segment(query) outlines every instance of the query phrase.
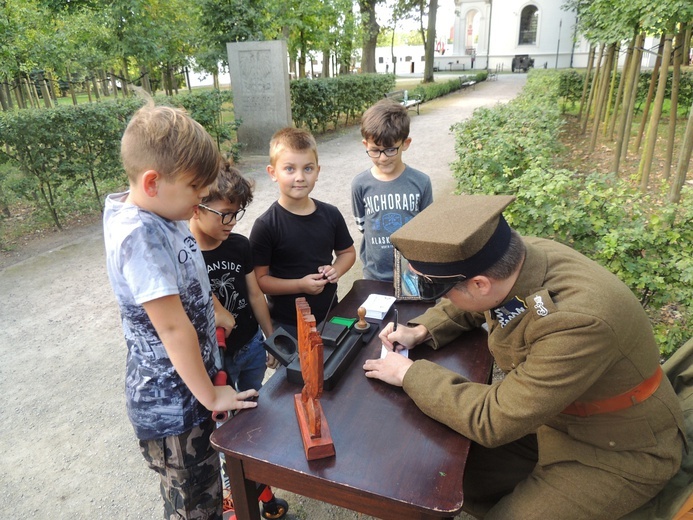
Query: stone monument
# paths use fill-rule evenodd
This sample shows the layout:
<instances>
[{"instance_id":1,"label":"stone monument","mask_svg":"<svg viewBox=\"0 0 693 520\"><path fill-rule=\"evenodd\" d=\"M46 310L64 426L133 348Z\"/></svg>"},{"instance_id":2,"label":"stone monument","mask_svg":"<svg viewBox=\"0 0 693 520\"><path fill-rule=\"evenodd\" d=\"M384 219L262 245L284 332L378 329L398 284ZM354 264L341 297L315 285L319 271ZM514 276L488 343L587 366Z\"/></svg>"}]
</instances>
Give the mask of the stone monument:
<instances>
[{"instance_id":1,"label":"stone monument","mask_svg":"<svg viewBox=\"0 0 693 520\"><path fill-rule=\"evenodd\" d=\"M235 117L242 120L238 132L238 140L244 147L242 151L252 154L267 154L271 137L277 130L289 126L293 126L290 100L287 45L282 39L275 41L256 41L227 43Z\"/></svg>"}]
</instances>

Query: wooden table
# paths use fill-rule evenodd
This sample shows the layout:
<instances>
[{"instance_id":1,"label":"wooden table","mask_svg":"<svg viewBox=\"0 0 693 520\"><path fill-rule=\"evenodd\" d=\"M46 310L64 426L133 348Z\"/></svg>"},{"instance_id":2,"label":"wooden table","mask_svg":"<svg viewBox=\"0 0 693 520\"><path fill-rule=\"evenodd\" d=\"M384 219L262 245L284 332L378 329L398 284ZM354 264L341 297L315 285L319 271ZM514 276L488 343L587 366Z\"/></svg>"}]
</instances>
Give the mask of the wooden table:
<instances>
[{"instance_id":1,"label":"wooden table","mask_svg":"<svg viewBox=\"0 0 693 520\"><path fill-rule=\"evenodd\" d=\"M400 388L366 378L362 367L365 360L379 357L381 346L377 335L364 347L334 389L324 392L320 400L334 441L336 456L310 462L306 460L293 405L293 395L301 392L301 387L286 380L285 368L280 368L261 389L257 409L243 411L212 434L212 446L225 454L237 518L241 520L260 520L260 515L255 482L260 482L285 490L384 519L419 519L452 518L460 512L464 500L462 482L470 441L446 426L426 416ZM488 382L493 362L486 344L486 333L481 330L466 334L454 344L436 351L422 345L411 351L411 359L428 359L478 382ZM359 279L334 310L333 315L355 318L357 309L370 293L392 294L392 284ZM420 314L431 304L417 301L396 302L401 324ZM382 323L392 321L392 308Z\"/></svg>"}]
</instances>

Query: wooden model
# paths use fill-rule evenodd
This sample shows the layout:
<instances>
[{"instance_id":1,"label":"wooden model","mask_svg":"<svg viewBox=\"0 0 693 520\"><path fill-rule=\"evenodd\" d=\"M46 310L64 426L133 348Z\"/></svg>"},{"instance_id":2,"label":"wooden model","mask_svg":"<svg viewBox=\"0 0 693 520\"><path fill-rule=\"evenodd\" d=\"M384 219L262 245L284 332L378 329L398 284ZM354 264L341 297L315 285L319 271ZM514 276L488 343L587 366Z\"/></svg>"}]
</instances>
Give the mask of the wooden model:
<instances>
[{"instance_id":1,"label":"wooden model","mask_svg":"<svg viewBox=\"0 0 693 520\"><path fill-rule=\"evenodd\" d=\"M300 365L304 385L301 393L294 396L295 409L307 460L314 460L329 457L335 455L335 451L328 425L319 400L323 390L324 367L323 362L323 346L322 339L316 328L315 319L305 298L296 298L297 320L297 335Z\"/></svg>"}]
</instances>

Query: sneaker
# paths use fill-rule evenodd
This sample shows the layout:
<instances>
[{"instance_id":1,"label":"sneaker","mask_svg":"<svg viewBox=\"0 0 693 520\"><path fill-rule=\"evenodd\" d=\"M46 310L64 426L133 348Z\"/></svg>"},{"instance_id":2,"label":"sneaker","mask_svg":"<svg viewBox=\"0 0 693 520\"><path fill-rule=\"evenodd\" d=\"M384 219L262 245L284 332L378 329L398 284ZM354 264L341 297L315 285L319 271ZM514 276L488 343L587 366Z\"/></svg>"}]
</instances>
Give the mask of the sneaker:
<instances>
[{"instance_id":1,"label":"sneaker","mask_svg":"<svg viewBox=\"0 0 693 520\"><path fill-rule=\"evenodd\" d=\"M223 493L223 516L224 520L230 520L236 518L235 514L234 505L232 497L230 488L224 486Z\"/></svg>"},{"instance_id":2,"label":"sneaker","mask_svg":"<svg viewBox=\"0 0 693 520\"><path fill-rule=\"evenodd\" d=\"M287 502L281 498L273 497L270 501L262 503L262 517L266 519L273 520L279 519L283 518L286 514L289 507Z\"/></svg>"}]
</instances>

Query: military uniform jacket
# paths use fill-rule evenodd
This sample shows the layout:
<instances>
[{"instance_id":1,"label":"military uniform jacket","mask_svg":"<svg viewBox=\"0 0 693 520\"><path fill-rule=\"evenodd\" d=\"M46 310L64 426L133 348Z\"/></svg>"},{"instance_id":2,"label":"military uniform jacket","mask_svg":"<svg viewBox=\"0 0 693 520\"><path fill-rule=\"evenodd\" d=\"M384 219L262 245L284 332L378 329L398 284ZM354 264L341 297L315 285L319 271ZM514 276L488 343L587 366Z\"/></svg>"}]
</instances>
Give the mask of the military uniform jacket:
<instances>
[{"instance_id":1,"label":"military uniform jacket","mask_svg":"<svg viewBox=\"0 0 693 520\"><path fill-rule=\"evenodd\" d=\"M506 373L503 380L491 385L470 382L460 375L425 360L416 361L409 369L403 381L404 390L426 414L482 445L492 447L508 443L528 434L537 433L540 465L572 461L616 473L640 483L666 482L677 470L681 462L683 421L681 408L670 382L664 377L657 391L643 402L624 410L585 418L561 413L571 402L599 400L612 397L631 389L654 374L659 365L659 354L648 318L635 296L619 279L602 267L566 246L545 239L523 238L528 251L519 276L504 304L481 315L464 312L445 299L411 323L424 324L432 336L428 343L435 348L447 343L463 332L487 322L489 329L488 345L498 367Z\"/></svg>"}]
</instances>

